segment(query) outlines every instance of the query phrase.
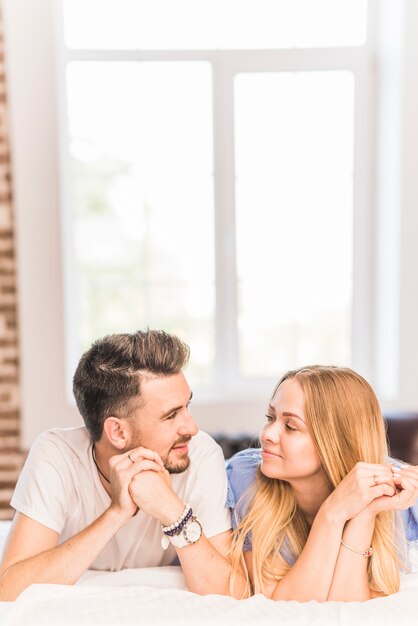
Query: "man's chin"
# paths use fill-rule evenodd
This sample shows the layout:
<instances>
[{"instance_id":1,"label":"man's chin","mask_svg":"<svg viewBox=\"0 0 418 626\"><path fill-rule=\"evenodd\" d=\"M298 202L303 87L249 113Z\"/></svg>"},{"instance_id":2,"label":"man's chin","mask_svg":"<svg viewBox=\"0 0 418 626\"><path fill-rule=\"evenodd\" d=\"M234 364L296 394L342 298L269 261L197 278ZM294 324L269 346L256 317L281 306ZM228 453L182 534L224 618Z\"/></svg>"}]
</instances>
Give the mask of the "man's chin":
<instances>
[{"instance_id":1,"label":"man's chin","mask_svg":"<svg viewBox=\"0 0 418 626\"><path fill-rule=\"evenodd\" d=\"M187 455L187 457L181 461L173 462L169 461L165 463L165 467L170 474L177 474L182 473L187 470L190 464L190 459Z\"/></svg>"}]
</instances>

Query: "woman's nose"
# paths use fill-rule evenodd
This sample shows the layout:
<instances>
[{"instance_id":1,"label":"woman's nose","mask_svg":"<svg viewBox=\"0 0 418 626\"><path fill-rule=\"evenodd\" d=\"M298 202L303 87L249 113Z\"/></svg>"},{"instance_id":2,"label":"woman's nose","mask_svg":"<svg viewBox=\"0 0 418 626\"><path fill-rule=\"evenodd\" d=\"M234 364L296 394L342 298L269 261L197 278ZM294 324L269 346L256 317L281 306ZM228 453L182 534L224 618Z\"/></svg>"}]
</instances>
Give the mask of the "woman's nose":
<instances>
[{"instance_id":1,"label":"woman's nose","mask_svg":"<svg viewBox=\"0 0 418 626\"><path fill-rule=\"evenodd\" d=\"M275 421L275 422L268 426L266 430L265 431L265 438L270 441L274 443L278 443L280 440L281 432L282 428L281 424L277 421Z\"/></svg>"}]
</instances>

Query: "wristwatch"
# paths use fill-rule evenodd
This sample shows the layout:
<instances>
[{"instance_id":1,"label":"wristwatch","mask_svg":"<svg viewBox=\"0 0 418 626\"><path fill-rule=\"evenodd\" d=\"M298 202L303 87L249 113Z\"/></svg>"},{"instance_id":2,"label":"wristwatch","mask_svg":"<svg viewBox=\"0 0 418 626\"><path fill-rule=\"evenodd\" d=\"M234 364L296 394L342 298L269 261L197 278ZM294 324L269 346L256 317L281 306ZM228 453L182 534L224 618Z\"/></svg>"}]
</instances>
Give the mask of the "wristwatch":
<instances>
[{"instance_id":1,"label":"wristwatch","mask_svg":"<svg viewBox=\"0 0 418 626\"><path fill-rule=\"evenodd\" d=\"M202 534L202 526L200 522L197 517L192 515L190 519L179 534L168 537L170 542L176 547L180 548L196 543L200 538Z\"/></svg>"}]
</instances>

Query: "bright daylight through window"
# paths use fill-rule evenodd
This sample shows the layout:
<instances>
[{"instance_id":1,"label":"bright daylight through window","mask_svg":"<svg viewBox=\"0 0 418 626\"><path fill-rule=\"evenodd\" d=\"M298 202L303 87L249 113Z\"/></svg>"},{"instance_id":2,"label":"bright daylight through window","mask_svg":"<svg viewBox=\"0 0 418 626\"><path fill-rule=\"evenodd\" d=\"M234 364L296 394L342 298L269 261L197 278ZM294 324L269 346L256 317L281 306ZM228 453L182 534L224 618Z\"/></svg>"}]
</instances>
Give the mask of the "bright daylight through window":
<instances>
[{"instance_id":1,"label":"bright daylight through window","mask_svg":"<svg viewBox=\"0 0 418 626\"><path fill-rule=\"evenodd\" d=\"M128 332L148 326L177 333L191 345L192 355L188 375L194 387L234 389L248 381L275 378L282 370L309 362L352 363L353 262L356 165L356 108L363 98L356 76L359 52L366 43L366 0L122 0L62 0L62 138L63 206L72 237L66 242L67 322L70 341L69 371L73 371L80 354L94 339L111 332Z\"/></svg>"}]
</instances>

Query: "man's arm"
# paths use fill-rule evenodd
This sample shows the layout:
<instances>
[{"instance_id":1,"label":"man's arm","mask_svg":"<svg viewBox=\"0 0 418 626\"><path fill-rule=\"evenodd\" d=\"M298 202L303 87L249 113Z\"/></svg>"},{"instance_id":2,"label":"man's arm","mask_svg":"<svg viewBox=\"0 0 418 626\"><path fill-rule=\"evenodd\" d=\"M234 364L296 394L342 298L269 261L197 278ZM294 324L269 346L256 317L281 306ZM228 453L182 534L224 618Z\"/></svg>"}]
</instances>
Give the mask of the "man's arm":
<instances>
[{"instance_id":1,"label":"man's arm","mask_svg":"<svg viewBox=\"0 0 418 626\"><path fill-rule=\"evenodd\" d=\"M202 537L194 544L176 549L189 590L202 595L211 594L231 595L230 590L231 566L226 557L230 549L232 532L230 530L209 538L205 537L203 528ZM136 475L133 479L129 489L132 498L140 508L144 512L159 520L162 525L169 525L175 522L183 513L185 505L173 490L168 472L150 472L146 471ZM234 597L242 598L246 588L245 575L239 571L234 589Z\"/></svg>"},{"instance_id":2,"label":"man's arm","mask_svg":"<svg viewBox=\"0 0 418 626\"><path fill-rule=\"evenodd\" d=\"M5 549L0 567L0 600L7 601L14 600L29 584L40 583L73 584L91 564L97 556L119 529L130 520L138 508L129 495L129 485L134 475L146 469L152 473L161 471L161 466L147 458L148 451L140 448L140 455L137 462L133 463L126 453L112 457L109 462L110 472L110 489L111 503L108 509L89 526L62 544L58 546L59 534L27 516L17 512Z\"/></svg>"},{"instance_id":3,"label":"man's arm","mask_svg":"<svg viewBox=\"0 0 418 626\"><path fill-rule=\"evenodd\" d=\"M13 601L26 588L31 584L38 583L73 584L91 564L108 542L128 519L125 511L109 508L101 516L85 529L61 545L57 546L59 535L54 531L22 514L17 513L5 549L0 570L0 601Z\"/></svg>"},{"instance_id":4,"label":"man's arm","mask_svg":"<svg viewBox=\"0 0 418 626\"><path fill-rule=\"evenodd\" d=\"M208 539L203 533L197 543L181 548L176 548L177 553L189 590L202 595L214 593L224 595L231 595L230 583L231 575L231 565L227 558L228 553L231 546L232 531L228 531ZM238 571L232 595L239 599L250 596L250 590L246 588L246 581L243 571Z\"/></svg>"}]
</instances>

